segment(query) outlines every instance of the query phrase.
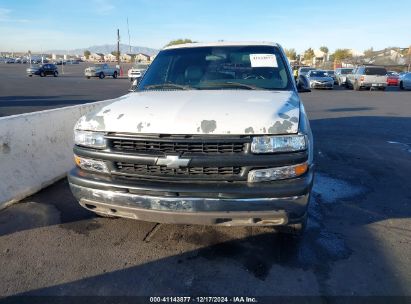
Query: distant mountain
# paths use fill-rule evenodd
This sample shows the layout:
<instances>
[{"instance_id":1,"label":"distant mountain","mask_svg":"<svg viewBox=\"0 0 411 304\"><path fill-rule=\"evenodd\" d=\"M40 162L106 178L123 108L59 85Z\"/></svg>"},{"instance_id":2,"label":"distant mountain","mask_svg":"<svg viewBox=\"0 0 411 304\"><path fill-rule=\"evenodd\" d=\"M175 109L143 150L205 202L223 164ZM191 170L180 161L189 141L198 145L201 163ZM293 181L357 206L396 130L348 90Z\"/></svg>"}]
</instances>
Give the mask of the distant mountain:
<instances>
[{"instance_id":1,"label":"distant mountain","mask_svg":"<svg viewBox=\"0 0 411 304\"><path fill-rule=\"evenodd\" d=\"M87 48L82 48L70 50L49 50L44 53L64 55L62 54L77 55L83 55L84 51L88 50L93 53L100 53L107 54L117 50L117 44L104 44L106 45L91 46ZM131 46L131 53L129 46L124 44L120 44L120 53L130 53L134 54L139 53L143 53L149 55L155 55L160 51L152 48L137 46Z\"/></svg>"}]
</instances>

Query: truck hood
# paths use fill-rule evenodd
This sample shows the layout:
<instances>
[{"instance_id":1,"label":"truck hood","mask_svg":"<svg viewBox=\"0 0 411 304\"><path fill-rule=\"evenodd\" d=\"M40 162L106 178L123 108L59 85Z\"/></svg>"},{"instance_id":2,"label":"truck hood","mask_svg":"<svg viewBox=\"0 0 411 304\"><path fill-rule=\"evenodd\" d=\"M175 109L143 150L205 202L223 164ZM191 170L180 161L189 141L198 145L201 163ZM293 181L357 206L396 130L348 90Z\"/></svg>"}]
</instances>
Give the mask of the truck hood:
<instances>
[{"instance_id":1,"label":"truck hood","mask_svg":"<svg viewBox=\"0 0 411 304\"><path fill-rule=\"evenodd\" d=\"M300 101L298 95L291 91L199 90L191 91L152 91L134 92L113 100L113 102L99 110L88 114L80 118L74 128L81 130L127 133L172 134L282 134L297 133L298 129L300 110Z\"/></svg>"}]
</instances>

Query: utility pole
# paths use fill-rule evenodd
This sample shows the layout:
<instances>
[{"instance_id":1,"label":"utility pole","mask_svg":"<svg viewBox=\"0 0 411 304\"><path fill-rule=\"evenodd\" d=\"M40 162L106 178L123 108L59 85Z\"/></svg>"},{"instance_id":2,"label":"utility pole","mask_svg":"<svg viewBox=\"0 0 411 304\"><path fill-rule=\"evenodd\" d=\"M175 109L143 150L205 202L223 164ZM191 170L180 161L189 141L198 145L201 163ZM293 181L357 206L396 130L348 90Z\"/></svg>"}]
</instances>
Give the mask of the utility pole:
<instances>
[{"instance_id":1,"label":"utility pole","mask_svg":"<svg viewBox=\"0 0 411 304\"><path fill-rule=\"evenodd\" d=\"M131 55L131 45L130 32L129 27L128 16L127 18L127 27L128 31L129 45L129 52Z\"/></svg>"},{"instance_id":2,"label":"utility pole","mask_svg":"<svg viewBox=\"0 0 411 304\"><path fill-rule=\"evenodd\" d=\"M119 29L117 29L117 55L116 53L117 57L117 61L119 66L120 66L120 38Z\"/></svg>"}]
</instances>

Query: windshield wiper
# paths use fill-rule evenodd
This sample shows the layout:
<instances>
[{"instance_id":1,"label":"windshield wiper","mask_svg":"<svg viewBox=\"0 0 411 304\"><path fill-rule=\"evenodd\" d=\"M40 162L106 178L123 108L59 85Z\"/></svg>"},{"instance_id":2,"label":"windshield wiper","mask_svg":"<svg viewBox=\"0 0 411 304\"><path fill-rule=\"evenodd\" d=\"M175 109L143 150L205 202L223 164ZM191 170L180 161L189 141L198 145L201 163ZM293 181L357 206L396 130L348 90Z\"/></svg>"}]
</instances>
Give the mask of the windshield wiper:
<instances>
[{"instance_id":1,"label":"windshield wiper","mask_svg":"<svg viewBox=\"0 0 411 304\"><path fill-rule=\"evenodd\" d=\"M226 86L235 87L239 87L251 90L267 90L267 89L259 87L252 85L237 82L233 82L229 81L231 82L212 83L207 84L207 85L214 86Z\"/></svg>"},{"instance_id":2,"label":"windshield wiper","mask_svg":"<svg viewBox=\"0 0 411 304\"><path fill-rule=\"evenodd\" d=\"M165 88L174 88L183 90L187 90L193 87L187 86L171 83L164 83L162 84L157 84L149 85L144 87L143 90L148 89Z\"/></svg>"}]
</instances>

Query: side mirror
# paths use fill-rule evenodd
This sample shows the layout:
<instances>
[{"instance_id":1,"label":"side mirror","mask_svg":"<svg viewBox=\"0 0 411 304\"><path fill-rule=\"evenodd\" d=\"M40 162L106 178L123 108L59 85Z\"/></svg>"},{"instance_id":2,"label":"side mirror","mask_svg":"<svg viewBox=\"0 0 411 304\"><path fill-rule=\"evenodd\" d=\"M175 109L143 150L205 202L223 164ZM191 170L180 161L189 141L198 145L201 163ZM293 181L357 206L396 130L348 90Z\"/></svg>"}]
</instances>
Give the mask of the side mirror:
<instances>
[{"instance_id":1,"label":"side mirror","mask_svg":"<svg viewBox=\"0 0 411 304\"><path fill-rule=\"evenodd\" d=\"M309 81L307 77L308 76L303 75L299 75L296 82L297 84L297 89L299 93L306 92L311 92Z\"/></svg>"}]
</instances>

